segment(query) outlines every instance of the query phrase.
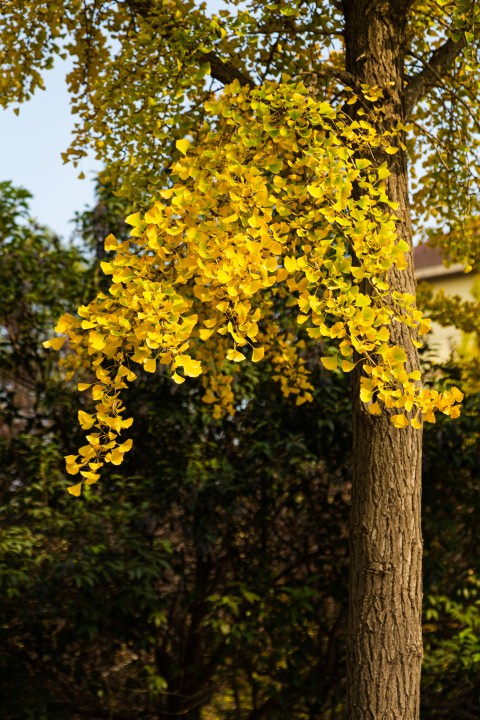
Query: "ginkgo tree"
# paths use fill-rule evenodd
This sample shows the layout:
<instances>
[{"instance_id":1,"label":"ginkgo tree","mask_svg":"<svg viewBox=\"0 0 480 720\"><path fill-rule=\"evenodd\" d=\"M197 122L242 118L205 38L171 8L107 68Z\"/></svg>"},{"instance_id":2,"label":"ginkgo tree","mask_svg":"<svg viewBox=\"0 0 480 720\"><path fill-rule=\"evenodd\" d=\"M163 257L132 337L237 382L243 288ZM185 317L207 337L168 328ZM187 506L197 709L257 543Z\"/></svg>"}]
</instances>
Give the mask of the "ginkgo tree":
<instances>
[{"instance_id":1,"label":"ginkgo tree","mask_svg":"<svg viewBox=\"0 0 480 720\"><path fill-rule=\"evenodd\" d=\"M92 394L92 412L78 412L88 443L67 459L67 471L81 479L69 489L78 496L83 482L95 484L105 463L119 464L132 443L124 433L134 420L125 416L126 386L135 380L135 365L151 373L162 363L177 384L200 375L215 418L235 411L234 364L269 360L286 395L296 394L298 403L308 402L314 392L302 354L303 343L294 333L283 333L274 309L279 300L298 308L298 320L313 341L328 338L335 351L321 359L327 370L353 372L354 475L350 537L351 561L347 716L351 718L418 718L421 659L421 432L423 421L434 422L437 410L457 418L463 394L454 386L442 394L422 385L417 350L430 322L415 305L411 210L418 229L443 248L448 259L463 262L469 271L477 260L478 179L475 154L478 147L478 8L469 0L361 0L263 3L255 0L245 8L234 2L210 18L205 6L177 0L127 0L109 5L98 0L58 2L5 2L1 33L3 104L22 102L43 85L42 70L52 65L55 54L71 54L75 67L68 77L78 121L74 139L64 158L78 164L90 143L106 164L104 179L139 210L130 216L131 241L120 242L110 235L104 248L116 254L102 268L113 279L109 290L57 323L59 335L46 343L57 351L69 340L60 362L70 380L79 366L92 368L97 381L78 387Z\"/></svg>"}]
</instances>

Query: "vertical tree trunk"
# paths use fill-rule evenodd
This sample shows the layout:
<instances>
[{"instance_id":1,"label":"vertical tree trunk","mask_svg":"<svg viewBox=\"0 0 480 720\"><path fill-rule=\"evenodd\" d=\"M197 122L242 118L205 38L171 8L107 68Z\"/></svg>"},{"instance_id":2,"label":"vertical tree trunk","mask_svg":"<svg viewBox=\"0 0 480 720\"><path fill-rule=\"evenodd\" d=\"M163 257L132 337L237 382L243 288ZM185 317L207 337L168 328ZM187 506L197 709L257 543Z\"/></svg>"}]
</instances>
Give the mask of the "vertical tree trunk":
<instances>
[{"instance_id":1,"label":"vertical tree trunk","mask_svg":"<svg viewBox=\"0 0 480 720\"><path fill-rule=\"evenodd\" d=\"M422 582L421 573L422 548L421 529L421 432L410 427L400 430L394 428L386 411L380 416L372 416L359 400L360 369L354 377L353 423L354 441L354 472L350 537L351 564L348 657L348 687L347 716L349 720L417 720L419 716L419 690L422 654L421 619ZM386 94L386 124L392 128L403 116L403 55L407 2L390 0L344 0L346 31L346 69L364 83L381 86L395 83ZM413 247L409 207L406 154L400 150L394 156L375 154L379 164L388 159L391 175L386 184L390 199L399 203L397 233ZM390 326L392 341L405 349L408 360L408 372L418 368L418 357L405 326L395 322ZM416 294L412 256L407 271L390 271L391 288Z\"/></svg>"}]
</instances>

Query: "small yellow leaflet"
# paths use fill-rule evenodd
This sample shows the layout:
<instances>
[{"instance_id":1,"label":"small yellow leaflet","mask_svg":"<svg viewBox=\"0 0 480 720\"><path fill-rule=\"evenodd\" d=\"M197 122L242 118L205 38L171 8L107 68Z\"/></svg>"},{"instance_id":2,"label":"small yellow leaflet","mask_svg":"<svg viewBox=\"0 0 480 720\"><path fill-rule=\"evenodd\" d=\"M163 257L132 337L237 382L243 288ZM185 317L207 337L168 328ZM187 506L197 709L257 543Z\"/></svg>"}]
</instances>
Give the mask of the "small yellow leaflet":
<instances>
[{"instance_id":1,"label":"small yellow leaflet","mask_svg":"<svg viewBox=\"0 0 480 720\"><path fill-rule=\"evenodd\" d=\"M184 139L176 141L176 148L184 155L186 155L190 142L188 139Z\"/></svg>"}]
</instances>

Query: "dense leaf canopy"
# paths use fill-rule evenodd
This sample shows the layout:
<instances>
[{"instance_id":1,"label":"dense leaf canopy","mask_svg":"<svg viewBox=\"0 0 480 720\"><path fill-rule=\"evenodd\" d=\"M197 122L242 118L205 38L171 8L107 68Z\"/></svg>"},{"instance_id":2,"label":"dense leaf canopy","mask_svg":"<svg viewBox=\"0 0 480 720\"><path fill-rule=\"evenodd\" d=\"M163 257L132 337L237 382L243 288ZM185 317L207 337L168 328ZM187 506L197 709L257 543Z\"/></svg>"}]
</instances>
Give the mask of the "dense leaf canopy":
<instances>
[{"instance_id":1,"label":"dense leaf canopy","mask_svg":"<svg viewBox=\"0 0 480 720\"><path fill-rule=\"evenodd\" d=\"M39 71L51 65L55 54L70 53L76 63L69 79L79 123L68 157L77 162L90 142L107 165L103 176L132 204L155 207L131 217L134 241L120 243L109 237L106 247L118 253L103 269L114 276L111 290L80 310L81 320L66 315L56 327L68 336L71 353L63 361L70 373L90 361L98 379L92 389L96 412L80 413L82 427L94 430L79 453L68 457L68 471L94 483L104 462L120 463L132 444L119 436L129 425L119 393L136 376L132 363L154 373L157 361L166 364L177 383L203 373L206 403L212 403L215 416L235 408L230 366L247 358L242 349L251 346L253 362L265 357L274 362L285 394L296 393L299 402L311 399L312 385L305 368L297 333L282 335L275 317L276 295L299 306L298 323L305 323L310 336L338 338L340 354L324 358L324 367L350 370L363 361L362 398L374 415L386 408L397 428L434 421L436 409L456 417L462 394L454 388L441 393L419 386L419 369L407 367L405 348L390 341L392 322L408 326L412 345L428 327L411 294L390 289L390 273L406 267L409 245L395 233L395 207L384 191L390 156L407 151L413 165L421 155L425 169L412 199L420 230L423 216L437 217L437 238L451 259L474 263L477 191L474 159L478 141L475 110L478 70L476 54L477 10L473 2L412 3L409 10L405 54L406 99L400 118L391 111L396 88L361 85L344 69L344 16L334 3L252 4L245 9L230 8L209 19L205 6L147 0L106 6L102 3L9 3L2 26L4 103L22 102L43 82ZM64 341L57 337L49 344L58 350ZM82 482L71 491L79 494Z\"/></svg>"}]
</instances>

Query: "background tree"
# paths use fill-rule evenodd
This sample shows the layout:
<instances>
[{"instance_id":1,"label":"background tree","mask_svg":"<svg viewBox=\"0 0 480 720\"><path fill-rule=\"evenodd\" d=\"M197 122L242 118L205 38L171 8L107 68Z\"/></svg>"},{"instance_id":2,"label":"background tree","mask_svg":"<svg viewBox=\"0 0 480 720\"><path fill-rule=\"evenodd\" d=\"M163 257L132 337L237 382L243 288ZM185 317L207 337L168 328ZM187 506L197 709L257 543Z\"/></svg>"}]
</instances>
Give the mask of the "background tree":
<instances>
[{"instance_id":1,"label":"background tree","mask_svg":"<svg viewBox=\"0 0 480 720\"><path fill-rule=\"evenodd\" d=\"M24 100L40 81L39 69L49 66L63 32L72 34L69 49L78 62L70 81L82 121L69 156L78 157L87 138L95 143L99 156L111 161L106 172L124 196L141 203L169 182L162 168L171 166L172 140L190 133L200 152L206 141L204 104L212 88L205 85L205 74L222 83L234 81L249 87L285 72L296 81L304 73L316 74L319 96L340 108L349 96L339 91L338 82L349 85L359 96L362 84L381 89L366 96L367 108L383 94L383 113L369 127L392 144L372 143L373 174L361 176L371 196L395 203L397 231L411 249L410 201L403 133L409 117L415 122L408 147L412 161L426 148L425 173L413 203L420 220L425 207L434 207L439 231L449 230L443 244L452 260L475 261L476 183L471 160L476 148L476 5L470 2L414 3L387 0L378 4L363 0L339 7L334 3L262 5L254 2L249 10L207 19L203 7L130 1L112 8L96 2L52 4L8 4L2 35L6 59L4 79L5 101ZM357 400L361 369L356 370L354 399L354 483L351 532L351 584L349 666L349 717L381 716L388 711L393 717L415 718L419 711L421 560L420 505L420 435L410 424L397 434L386 413L373 415ZM396 317L403 322L391 324L376 304L378 322L389 325L392 344L401 351L391 362L405 362L407 372L418 372L415 342L409 334L409 300L415 290L412 264L401 273L402 259L390 249L386 253L388 280L394 301L401 300ZM341 241L333 239L328 247L337 254L329 280L346 275L344 289L359 280L346 261ZM272 162L267 171L299 184L301 177ZM277 91L289 101L295 87L286 77ZM350 132L364 108L352 97ZM350 141L350 148L367 152L361 131ZM350 213L362 202L357 187L347 202ZM367 282L360 288L369 305L377 292ZM179 175L195 171L191 159L176 165ZM108 48L107 37L114 37L120 47L116 55ZM216 108L227 117L232 108L225 101ZM365 266L366 259L353 244L355 259ZM387 208L381 219L381 227L389 229ZM345 161L338 154L329 172ZM265 134L280 132L280 127L264 127ZM295 133L314 131L298 123ZM376 194L371 183L385 179ZM389 397L378 384L380 400ZM439 403L449 411L447 395ZM322 125L317 116L312 125Z\"/></svg>"}]
</instances>

